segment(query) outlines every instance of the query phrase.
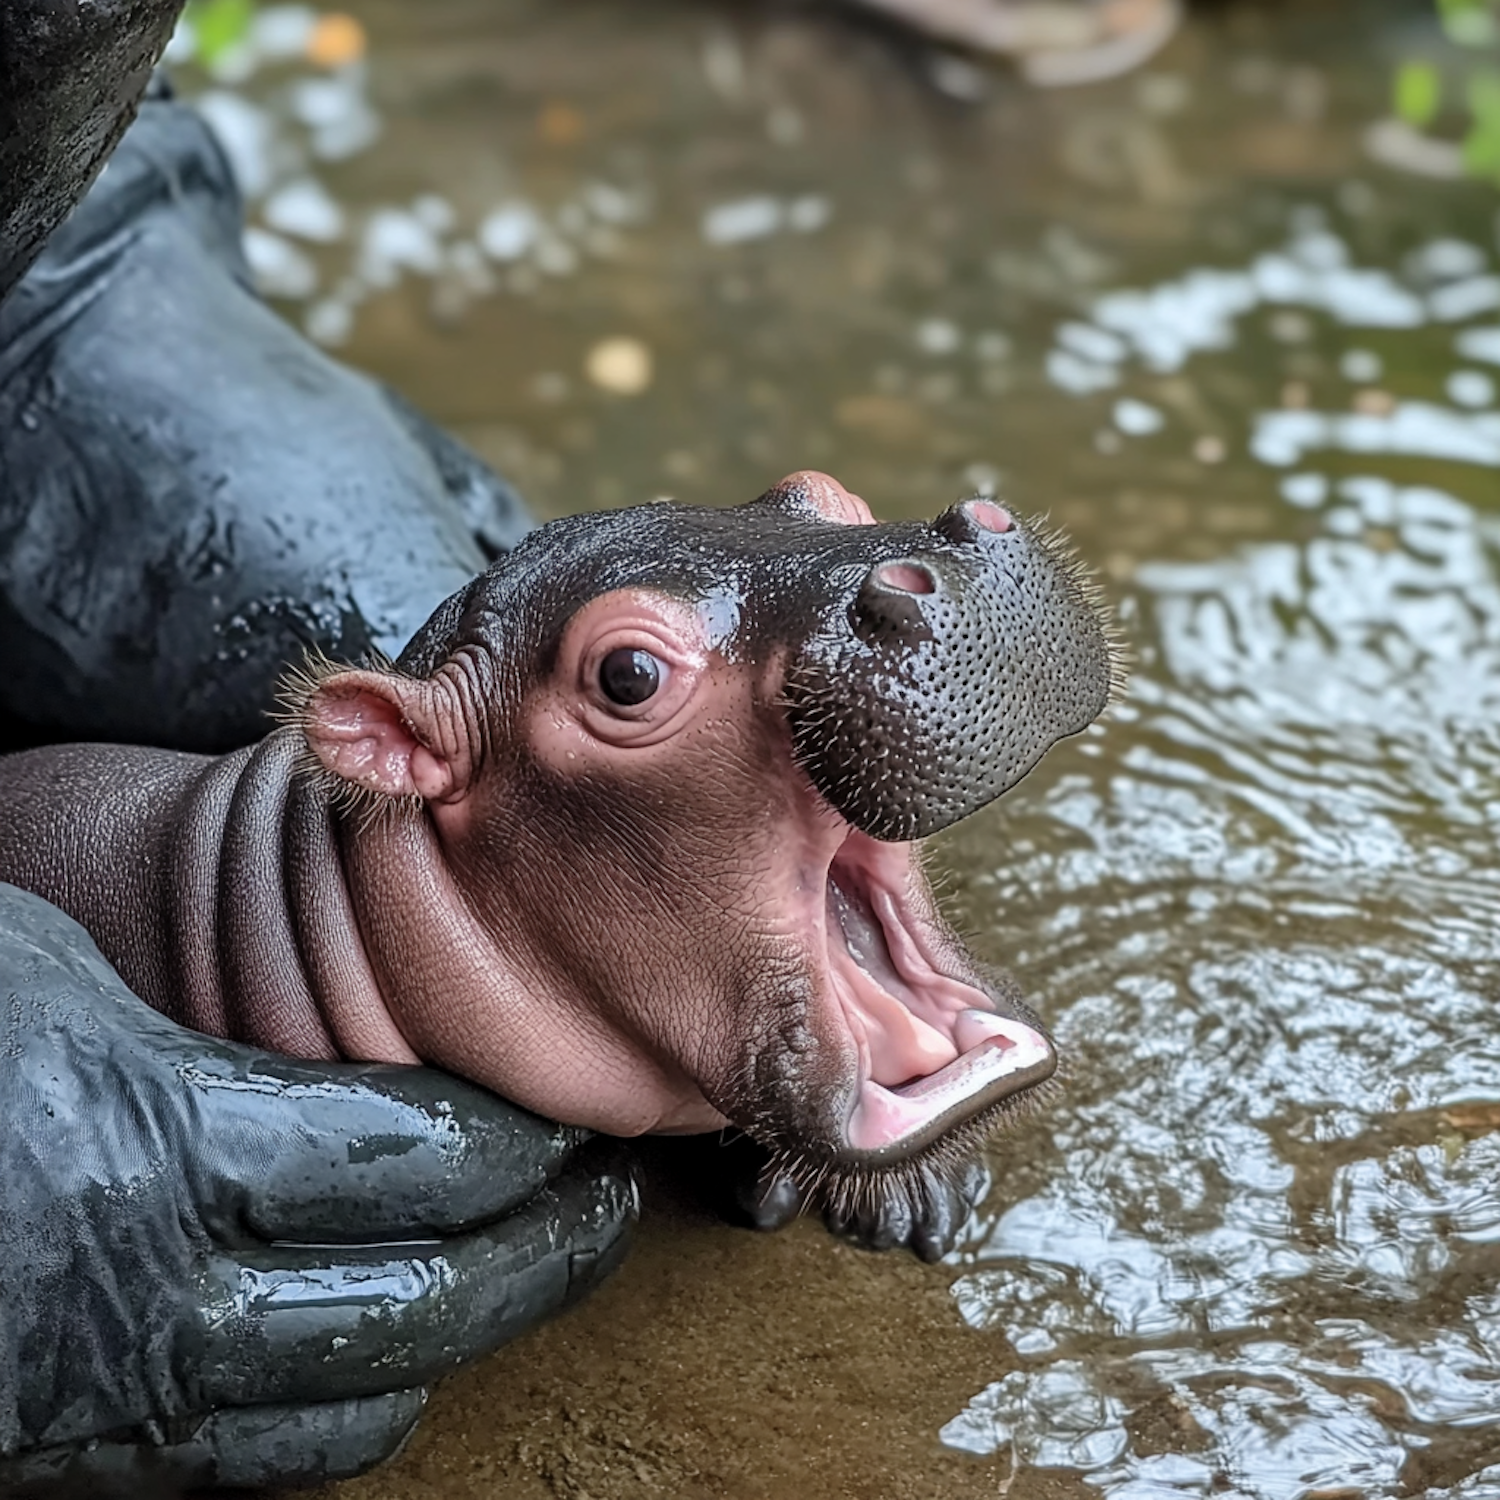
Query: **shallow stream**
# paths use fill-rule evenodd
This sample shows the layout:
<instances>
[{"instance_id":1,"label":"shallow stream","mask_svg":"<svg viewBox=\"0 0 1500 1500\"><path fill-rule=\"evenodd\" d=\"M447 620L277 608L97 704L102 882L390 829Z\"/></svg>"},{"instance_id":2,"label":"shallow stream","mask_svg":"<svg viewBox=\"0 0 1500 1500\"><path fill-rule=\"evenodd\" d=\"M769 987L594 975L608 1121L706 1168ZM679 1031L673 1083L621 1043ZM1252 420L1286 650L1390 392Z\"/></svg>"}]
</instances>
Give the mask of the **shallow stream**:
<instances>
[{"instance_id":1,"label":"shallow stream","mask_svg":"<svg viewBox=\"0 0 1500 1500\"><path fill-rule=\"evenodd\" d=\"M260 56L181 76L229 137L254 196L255 263L291 319L400 388L517 481L544 515L650 498L740 502L796 467L829 468L886 516L930 515L975 488L1064 526L1116 601L1137 661L1128 694L1104 726L1055 752L1018 790L941 841L949 906L982 952L1014 969L1070 1054L1067 1089L1045 1114L993 1146L993 1188L955 1257L937 1269L846 1250L809 1223L770 1239L720 1227L662 1181L652 1192L633 1261L591 1304L444 1386L407 1454L331 1499L853 1497L1500 1497L1500 196L1493 187L1404 175L1368 154L1395 60L1433 43L1426 5L1207 6L1145 72L1106 86L1050 94L821 10L684 0L360 0L369 58L340 73L288 61L296 16L263 11Z\"/></svg>"}]
</instances>

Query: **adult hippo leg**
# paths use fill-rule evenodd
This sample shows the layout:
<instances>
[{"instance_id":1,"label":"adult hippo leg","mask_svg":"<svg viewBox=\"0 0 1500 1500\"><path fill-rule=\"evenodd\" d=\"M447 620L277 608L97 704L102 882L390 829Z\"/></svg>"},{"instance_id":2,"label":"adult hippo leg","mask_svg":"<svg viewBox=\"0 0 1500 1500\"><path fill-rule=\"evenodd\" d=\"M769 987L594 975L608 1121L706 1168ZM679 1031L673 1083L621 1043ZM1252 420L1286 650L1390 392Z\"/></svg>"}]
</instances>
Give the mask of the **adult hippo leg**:
<instances>
[{"instance_id":1,"label":"adult hippo leg","mask_svg":"<svg viewBox=\"0 0 1500 1500\"><path fill-rule=\"evenodd\" d=\"M47 0L9 0L0 10L0 299L19 280L47 240L84 193L133 117L156 61L170 37L183 0L92 0L88 3Z\"/></svg>"},{"instance_id":2,"label":"adult hippo leg","mask_svg":"<svg viewBox=\"0 0 1500 1500\"><path fill-rule=\"evenodd\" d=\"M255 296L240 247L241 205L225 159L201 118L156 87L101 178L0 308L0 661L0 730L13 744L63 738L104 738L219 751L262 737L279 675L311 649L348 659L399 649L437 604L520 537L530 524L516 494L463 448L378 384L326 358Z\"/></svg>"}]
</instances>

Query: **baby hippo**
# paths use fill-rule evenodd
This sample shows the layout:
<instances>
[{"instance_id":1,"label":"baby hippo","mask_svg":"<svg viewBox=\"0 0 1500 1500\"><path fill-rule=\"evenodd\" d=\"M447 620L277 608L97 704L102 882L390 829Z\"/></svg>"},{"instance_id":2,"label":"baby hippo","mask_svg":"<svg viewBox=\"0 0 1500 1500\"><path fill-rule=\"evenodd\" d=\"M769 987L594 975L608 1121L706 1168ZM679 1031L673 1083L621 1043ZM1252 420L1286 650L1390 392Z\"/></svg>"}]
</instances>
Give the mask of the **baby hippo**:
<instances>
[{"instance_id":1,"label":"baby hippo","mask_svg":"<svg viewBox=\"0 0 1500 1500\"><path fill-rule=\"evenodd\" d=\"M284 724L256 746L216 759L112 745L55 746L0 760L0 877L45 896L82 922L134 990L184 1024L300 1056L436 1063L555 1119L623 1136L736 1127L768 1147L778 1180L845 1213L930 1213L935 1185L956 1179L996 1120L1055 1071L1053 1045L1008 978L980 969L936 912L916 843L1003 794L1060 738L1081 731L1105 708L1117 670L1106 625L1088 587L1054 545L991 501L970 499L927 523L876 524L864 503L828 477L804 472L734 510L657 505L563 519L541 528L440 607L395 663L315 664L286 684Z\"/></svg>"}]
</instances>

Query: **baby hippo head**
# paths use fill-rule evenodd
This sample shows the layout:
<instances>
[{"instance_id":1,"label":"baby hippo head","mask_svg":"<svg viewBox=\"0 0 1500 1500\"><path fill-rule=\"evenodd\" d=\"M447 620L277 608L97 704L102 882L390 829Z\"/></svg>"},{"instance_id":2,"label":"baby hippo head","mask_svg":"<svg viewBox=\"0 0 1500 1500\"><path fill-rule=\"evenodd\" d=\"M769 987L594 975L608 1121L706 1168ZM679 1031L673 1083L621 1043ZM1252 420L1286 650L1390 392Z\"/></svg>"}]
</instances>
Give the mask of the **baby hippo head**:
<instances>
[{"instance_id":1,"label":"baby hippo head","mask_svg":"<svg viewBox=\"0 0 1500 1500\"><path fill-rule=\"evenodd\" d=\"M958 1165L999 1117L1054 1073L1053 1045L1008 978L981 969L936 912L916 841L968 815L1014 785L1053 743L1086 727L1106 706L1117 669L1106 626L1088 588L1053 544L988 499L966 500L929 523L876 524L862 501L822 474L796 474L753 503L725 511L660 504L547 524L441 607L393 668L323 672L303 685L296 716L320 769L348 793L340 834L363 929L385 929L378 951L411 955L398 971L376 976L413 1051L558 1119L618 1134L738 1127L771 1148L781 1170L843 1204L877 1201L919 1174Z\"/></svg>"}]
</instances>

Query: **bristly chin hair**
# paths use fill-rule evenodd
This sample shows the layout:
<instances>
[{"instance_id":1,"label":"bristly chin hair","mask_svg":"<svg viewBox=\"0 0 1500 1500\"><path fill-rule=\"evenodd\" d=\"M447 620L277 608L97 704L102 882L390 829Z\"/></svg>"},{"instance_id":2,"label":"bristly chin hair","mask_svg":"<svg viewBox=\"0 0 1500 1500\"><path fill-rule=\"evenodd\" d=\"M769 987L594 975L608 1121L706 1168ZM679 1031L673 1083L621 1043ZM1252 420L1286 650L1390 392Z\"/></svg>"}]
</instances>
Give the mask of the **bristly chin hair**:
<instances>
[{"instance_id":1,"label":"bristly chin hair","mask_svg":"<svg viewBox=\"0 0 1500 1500\"><path fill-rule=\"evenodd\" d=\"M765 1173L786 1176L799 1190L802 1211L830 1209L847 1218L876 1213L893 1199L905 1198L914 1223L926 1217L929 1178L955 1186L964 1169L990 1137L1031 1117L1061 1092L1062 1084L1056 1075L1019 1094L999 1101L954 1127L937 1141L905 1161L878 1167L839 1164L778 1141L767 1141L751 1127L746 1133L760 1140L771 1156Z\"/></svg>"},{"instance_id":2,"label":"bristly chin hair","mask_svg":"<svg viewBox=\"0 0 1500 1500\"><path fill-rule=\"evenodd\" d=\"M274 707L268 714L283 729L296 731L300 741L298 758L292 775L309 779L320 785L337 813L353 821L360 835L401 813L419 810L422 804L417 793L395 796L353 783L325 768L305 738L304 728L308 705L314 692L328 679L348 670L369 670L402 676L392 659L373 647L365 653L356 667L334 661L316 647L308 648L301 663L287 668L277 684Z\"/></svg>"}]
</instances>

